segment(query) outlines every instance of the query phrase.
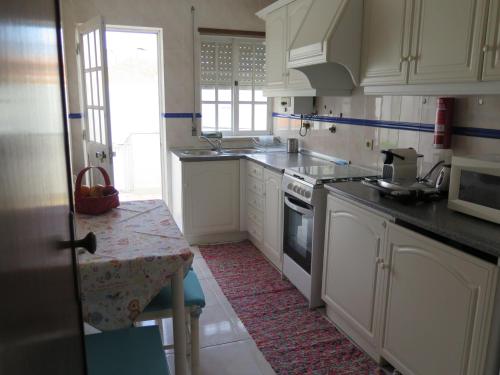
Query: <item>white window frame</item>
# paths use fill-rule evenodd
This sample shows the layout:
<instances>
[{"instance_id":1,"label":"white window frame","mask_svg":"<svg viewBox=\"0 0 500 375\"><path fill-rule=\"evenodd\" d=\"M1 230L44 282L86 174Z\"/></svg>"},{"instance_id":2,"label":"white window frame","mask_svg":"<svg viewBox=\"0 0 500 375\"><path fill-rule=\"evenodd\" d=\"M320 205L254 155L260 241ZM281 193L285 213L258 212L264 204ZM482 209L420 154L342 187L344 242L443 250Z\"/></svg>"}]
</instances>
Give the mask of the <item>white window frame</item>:
<instances>
[{"instance_id":1,"label":"white window frame","mask_svg":"<svg viewBox=\"0 0 500 375\"><path fill-rule=\"evenodd\" d=\"M200 47L202 42L211 42L215 41L228 43L232 44L232 85L217 84L213 85L200 83L199 88L201 109L203 104L215 104L215 121L216 131L219 131L218 124L218 108L217 104L231 104L232 108L232 114L231 118L232 124L232 129L228 131L223 129L222 134L225 136L236 136L249 137L259 135L267 135L271 134L272 109L272 98L267 98L267 101L255 102L255 91L264 88L263 86L247 85L242 85L242 87L252 87L252 101L239 101L239 88L240 88L238 76L239 59L240 55L239 50L240 43L251 42L265 42L260 38L236 37L227 37L203 35L200 39ZM239 130L239 104L252 104L252 130ZM260 104L267 104L266 130L254 130L255 105ZM224 101L218 101L218 88L230 88L232 92L232 102ZM215 88L215 101L202 100L201 92L202 88ZM201 121L203 133L203 112Z\"/></svg>"}]
</instances>

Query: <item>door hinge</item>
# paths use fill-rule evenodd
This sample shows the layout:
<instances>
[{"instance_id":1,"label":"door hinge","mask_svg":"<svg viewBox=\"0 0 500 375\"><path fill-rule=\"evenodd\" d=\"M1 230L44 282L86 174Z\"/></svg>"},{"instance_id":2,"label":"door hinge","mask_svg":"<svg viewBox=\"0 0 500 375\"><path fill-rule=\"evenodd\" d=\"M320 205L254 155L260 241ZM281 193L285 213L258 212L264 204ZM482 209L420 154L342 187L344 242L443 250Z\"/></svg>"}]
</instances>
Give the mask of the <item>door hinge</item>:
<instances>
[{"instance_id":1,"label":"door hinge","mask_svg":"<svg viewBox=\"0 0 500 375\"><path fill-rule=\"evenodd\" d=\"M76 45L76 54L79 55L80 48L80 44L78 42Z\"/></svg>"},{"instance_id":2,"label":"door hinge","mask_svg":"<svg viewBox=\"0 0 500 375\"><path fill-rule=\"evenodd\" d=\"M84 141L86 141L87 135L86 129L83 129L82 132L82 137Z\"/></svg>"}]
</instances>

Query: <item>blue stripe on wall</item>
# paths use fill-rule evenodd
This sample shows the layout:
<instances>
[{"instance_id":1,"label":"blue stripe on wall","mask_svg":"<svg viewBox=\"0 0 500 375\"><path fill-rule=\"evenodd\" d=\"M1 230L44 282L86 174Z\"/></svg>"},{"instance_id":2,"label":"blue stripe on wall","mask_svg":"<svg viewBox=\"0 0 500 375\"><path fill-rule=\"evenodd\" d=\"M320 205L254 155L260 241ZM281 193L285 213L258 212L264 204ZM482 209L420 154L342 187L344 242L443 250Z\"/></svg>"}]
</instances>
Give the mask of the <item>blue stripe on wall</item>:
<instances>
[{"instance_id":1,"label":"blue stripe on wall","mask_svg":"<svg viewBox=\"0 0 500 375\"><path fill-rule=\"evenodd\" d=\"M192 117L192 113L187 113L174 112L170 113L164 113L162 114L163 118L168 118L166 119L175 118L187 118L191 119ZM201 118L201 113L196 113L196 118Z\"/></svg>"},{"instance_id":2,"label":"blue stripe on wall","mask_svg":"<svg viewBox=\"0 0 500 375\"><path fill-rule=\"evenodd\" d=\"M68 116L69 119L81 119L82 117L82 113L69 113Z\"/></svg>"},{"instance_id":3,"label":"blue stripe on wall","mask_svg":"<svg viewBox=\"0 0 500 375\"><path fill-rule=\"evenodd\" d=\"M434 124L421 123L403 122L379 120L370 120L354 118L337 117L313 115L305 115L302 119L313 121L351 125L366 126L402 130L428 132L431 133L434 131ZM480 128L458 127L454 126L453 129L453 133L459 135L496 139L500 139L500 130L494 129ZM273 117L278 118L283 118L300 119L300 115L294 115L282 114L273 112Z\"/></svg>"}]
</instances>

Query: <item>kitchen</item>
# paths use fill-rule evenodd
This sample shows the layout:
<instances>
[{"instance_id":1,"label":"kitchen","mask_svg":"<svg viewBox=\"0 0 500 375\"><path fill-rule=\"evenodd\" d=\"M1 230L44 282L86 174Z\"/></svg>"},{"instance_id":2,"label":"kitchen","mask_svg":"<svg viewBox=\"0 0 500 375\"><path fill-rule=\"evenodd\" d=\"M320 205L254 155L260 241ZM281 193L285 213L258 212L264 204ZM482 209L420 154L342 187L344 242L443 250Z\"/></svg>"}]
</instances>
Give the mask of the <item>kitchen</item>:
<instances>
[{"instance_id":1,"label":"kitchen","mask_svg":"<svg viewBox=\"0 0 500 375\"><path fill-rule=\"evenodd\" d=\"M179 0L117 3L111 0L93 3L81 0L61 1L62 40L71 158L72 191L85 184L95 185L100 177L77 181L76 174L89 165L103 167L113 184L114 145L111 138L113 96L106 92L106 32L152 33L157 36L156 78L159 101L158 140L148 146L161 150L156 174L161 177L161 188L153 200L147 195L128 200L120 189L120 206L110 211L123 218L115 222L76 216L78 237L93 231L97 236L97 256L110 231L119 235L131 229L136 243L156 243L156 235L168 237L170 245L197 278L202 297L186 322L179 318L179 284L187 291L193 284L172 268L173 322L151 314L133 322L138 328L158 325L162 343L175 346L162 352L171 373L234 374L470 374L500 374L500 300L498 270L500 251L500 155L498 35L500 0L364 0L223 0L186 2ZM99 337L88 324L105 332L108 328L88 310L89 298L82 302L86 338ZM97 257L79 254L84 292ZM86 61L89 35L102 47L93 47L100 63ZM98 71L103 72L96 89L85 78ZM107 136L89 139L90 125L95 129ZM179 332L191 322L190 335Z\"/></svg>"}]
</instances>

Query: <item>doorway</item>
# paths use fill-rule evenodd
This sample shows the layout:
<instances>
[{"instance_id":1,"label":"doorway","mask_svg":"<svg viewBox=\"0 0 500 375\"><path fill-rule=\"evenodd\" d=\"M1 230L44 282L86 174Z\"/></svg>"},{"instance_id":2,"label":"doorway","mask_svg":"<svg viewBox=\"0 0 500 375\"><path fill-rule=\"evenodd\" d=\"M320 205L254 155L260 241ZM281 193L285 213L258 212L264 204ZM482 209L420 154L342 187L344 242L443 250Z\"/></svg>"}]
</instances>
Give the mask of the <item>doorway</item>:
<instances>
[{"instance_id":1,"label":"doorway","mask_svg":"<svg viewBox=\"0 0 500 375\"><path fill-rule=\"evenodd\" d=\"M112 147L114 155L113 160L114 183L120 194L120 200L124 201L131 200L162 199L162 185L164 181L164 154L161 141L164 134L162 127L161 110L163 103L162 50L161 29L106 26L107 58L109 83L110 115Z\"/></svg>"}]
</instances>

